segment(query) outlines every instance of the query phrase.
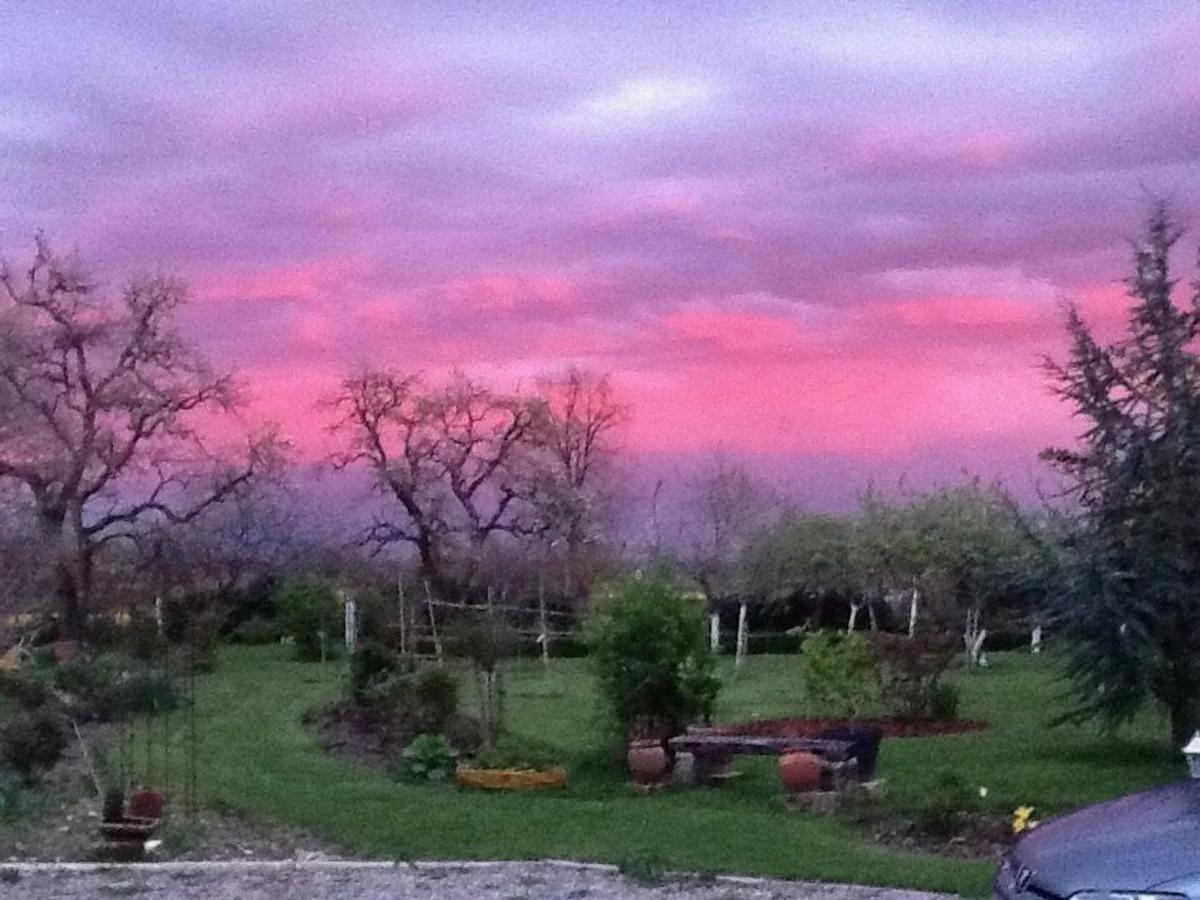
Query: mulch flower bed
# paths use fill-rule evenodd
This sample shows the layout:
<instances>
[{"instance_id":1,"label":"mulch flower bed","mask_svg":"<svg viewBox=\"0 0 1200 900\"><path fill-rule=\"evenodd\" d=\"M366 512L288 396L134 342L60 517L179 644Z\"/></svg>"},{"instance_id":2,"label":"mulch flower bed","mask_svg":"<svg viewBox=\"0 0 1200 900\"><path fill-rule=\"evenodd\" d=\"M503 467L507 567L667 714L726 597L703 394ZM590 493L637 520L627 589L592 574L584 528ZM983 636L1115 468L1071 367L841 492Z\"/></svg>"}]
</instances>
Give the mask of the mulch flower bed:
<instances>
[{"instance_id":1,"label":"mulch flower bed","mask_svg":"<svg viewBox=\"0 0 1200 900\"><path fill-rule=\"evenodd\" d=\"M998 862L1011 847L1014 840L1009 817L993 815L977 814L969 817L960 825L953 836L938 835L923 831L914 824L900 819L877 822L867 828L866 833L877 843L907 852L920 852L965 859L990 859Z\"/></svg>"},{"instance_id":2,"label":"mulch flower bed","mask_svg":"<svg viewBox=\"0 0 1200 900\"><path fill-rule=\"evenodd\" d=\"M885 738L923 737L962 734L983 730L988 726L984 721L956 719L950 720L923 719L917 720L890 717L868 718L804 717L756 720L738 723L716 725L711 730L718 734L734 734L767 737L785 737L814 738L831 729L855 726L877 726Z\"/></svg>"}]
</instances>

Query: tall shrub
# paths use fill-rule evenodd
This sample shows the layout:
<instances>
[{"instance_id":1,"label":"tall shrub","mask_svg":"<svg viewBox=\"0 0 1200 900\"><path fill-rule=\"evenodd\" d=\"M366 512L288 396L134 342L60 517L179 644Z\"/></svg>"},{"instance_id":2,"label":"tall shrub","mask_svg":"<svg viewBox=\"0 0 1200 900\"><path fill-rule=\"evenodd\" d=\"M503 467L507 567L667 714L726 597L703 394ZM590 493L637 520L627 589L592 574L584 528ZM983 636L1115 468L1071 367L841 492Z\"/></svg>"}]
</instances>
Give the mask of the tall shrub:
<instances>
[{"instance_id":1,"label":"tall shrub","mask_svg":"<svg viewBox=\"0 0 1200 900\"><path fill-rule=\"evenodd\" d=\"M835 708L839 714L858 716L875 696L874 672L871 652L865 638L859 632L819 631L805 637L800 654L800 677L807 697L815 702Z\"/></svg>"},{"instance_id":2,"label":"tall shrub","mask_svg":"<svg viewBox=\"0 0 1200 900\"><path fill-rule=\"evenodd\" d=\"M276 603L284 629L293 638L298 658L305 661L322 660L332 653L334 640L341 635L343 616L341 605L331 584L317 576L303 576L286 579L277 591Z\"/></svg>"},{"instance_id":3,"label":"tall shrub","mask_svg":"<svg viewBox=\"0 0 1200 900\"><path fill-rule=\"evenodd\" d=\"M714 660L706 640L704 601L688 594L666 573L658 573L644 577L627 579L617 584L598 606L588 623L588 637L602 695L611 711L614 720L625 737L665 737L681 732L689 722L710 717L720 685L714 673Z\"/></svg>"}]
</instances>

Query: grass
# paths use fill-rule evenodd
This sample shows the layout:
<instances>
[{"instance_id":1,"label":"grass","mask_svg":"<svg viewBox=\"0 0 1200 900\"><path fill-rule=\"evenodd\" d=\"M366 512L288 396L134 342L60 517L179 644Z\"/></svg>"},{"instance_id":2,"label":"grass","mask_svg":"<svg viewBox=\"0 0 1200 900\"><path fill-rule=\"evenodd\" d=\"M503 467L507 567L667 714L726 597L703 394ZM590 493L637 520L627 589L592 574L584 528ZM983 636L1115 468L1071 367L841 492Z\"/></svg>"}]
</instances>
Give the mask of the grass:
<instances>
[{"instance_id":1,"label":"grass","mask_svg":"<svg viewBox=\"0 0 1200 900\"><path fill-rule=\"evenodd\" d=\"M512 859L554 857L615 863L629 869L678 869L891 885L985 895L991 868L986 863L904 854L870 844L845 823L784 809L771 760L749 759L737 763L745 777L720 789L668 790L648 797L631 794L612 755L596 751L602 743L596 701L585 661L557 661L547 676L536 662L517 662L509 673L509 725L512 731L557 746L571 774L568 790L551 795L465 793L447 785L405 785L390 781L384 774L322 752L299 720L305 710L339 695L344 665L292 663L280 647L231 647L223 650L219 669L200 684L201 790L208 799L307 829L356 853L391 859ZM916 802L945 768L989 789L988 805L1003 812L1028 802L1044 813L1065 810L1179 776L1180 769L1163 745L1152 740L1108 739L1078 728L1046 729L1058 690L1044 658L1000 654L988 670L955 678L962 690L962 715L990 720L989 730L963 736L884 741L879 766L897 803ZM728 672L717 718L724 721L809 713L797 692L793 658L753 656L736 679ZM1157 737L1165 730L1148 717L1143 724Z\"/></svg>"}]
</instances>

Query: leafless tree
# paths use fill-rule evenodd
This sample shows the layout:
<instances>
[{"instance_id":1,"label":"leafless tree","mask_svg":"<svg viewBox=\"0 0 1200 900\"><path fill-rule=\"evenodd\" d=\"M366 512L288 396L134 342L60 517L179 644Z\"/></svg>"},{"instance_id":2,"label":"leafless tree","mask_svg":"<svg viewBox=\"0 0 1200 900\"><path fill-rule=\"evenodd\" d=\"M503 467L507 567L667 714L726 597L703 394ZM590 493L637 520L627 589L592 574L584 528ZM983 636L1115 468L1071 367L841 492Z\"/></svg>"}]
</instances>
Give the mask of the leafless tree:
<instances>
[{"instance_id":1,"label":"leafless tree","mask_svg":"<svg viewBox=\"0 0 1200 900\"><path fill-rule=\"evenodd\" d=\"M183 527L170 525L148 531L140 542L144 562L147 567L159 569L163 577L188 593L213 597L226 596L257 578L279 575L300 556L308 536L300 512L300 499L293 487L281 478L261 477L220 504L212 506Z\"/></svg>"},{"instance_id":2,"label":"leafless tree","mask_svg":"<svg viewBox=\"0 0 1200 900\"><path fill-rule=\"evenodd\" d=\"M236 493L277 461L278 440L271 432L251 439L237 456L218 453L202 439L201 427L211 414L230 412L239 400L230 375L216 373L173 331L173 320L186 295L181 281L161 274L134 277L114 296L98 289L73 258L55 254L45 239L37 237L32 262L22 270L0 267L0 479L21 483L32 496L41 543L50 552L63 631L73 638L85 637L97 554L110 542L129 536L150 522L185 522Z\"/></svg>"},{"instance_id":3,"label":"leafless tree","mask_svg":"<svg viewBox=\"0 0 1200 900\"><path fill-rule=\"evenodd\" d=\"M772 510L778 507L776 499L765 485L750 474L744 466L717 454L690 486L691 538L684 552L688 568L714 604L727 598L733 589L732 578L737 556L746 540L755 529L765 524Z\"/></svg>"},{"instance_id":4,"label":"leafless tree","mask_svg":"<svg viewBox=\"0 0 1200 900\"><path fill-rule=\"evenodd\" d=\"M396 515L377 518L365 537L376 548L402 541L415 549L423 576L443 595L454 595L471 583L472 560L480 557L483 545L492 534L534 532L538 526L530 507L532 457L527 453L538 408L536 402L494 392L457 373L446 386L429 386L420 377L383 370L369 370L345 378L330 404L337 414L331 430L345 438L345 447L333 459L338 467L364 465L372 472L378 489L396 501Z\"/></svg>"},{"instance_id":5,"label":"leafless tree","mask_svg":"<svg viewBox=\"0 0 1200 900\"><path fill-rule=\"evenodd\" d=\"M558 376L538 379L539 414L535 417L532 439L546 462L540 467L536 503L542 524L542 535L548 548L558 549L563 571L563 593L568 601L578 601L578 593L586 588L587 574L599 543L611 495L611 465L614 457L613 434L628 417L627 409L618 402L608 377L572 367Z\"/></svg>"}]
</instances>

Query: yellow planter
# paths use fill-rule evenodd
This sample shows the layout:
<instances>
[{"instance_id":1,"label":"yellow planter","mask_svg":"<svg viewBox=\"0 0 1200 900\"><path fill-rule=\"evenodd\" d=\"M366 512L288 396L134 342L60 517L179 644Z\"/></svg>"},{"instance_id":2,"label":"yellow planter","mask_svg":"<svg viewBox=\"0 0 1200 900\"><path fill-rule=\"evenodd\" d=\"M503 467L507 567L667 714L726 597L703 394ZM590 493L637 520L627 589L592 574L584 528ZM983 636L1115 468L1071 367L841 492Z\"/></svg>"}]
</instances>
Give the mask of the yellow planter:
<instances>
[{"instance_id":1,"label":"yellow planter","mask_svg":"<svg viewBox=\"0 0 1200 900\"><path fill-rule=\"evenodd\" d=\"M456 773L456 780L459 786L469 788L495 790L524 790L564 788L566 784L566 771L562 767L546 770L520 769L491 769L460 767Z\"/></svg>"}]
</instances>

